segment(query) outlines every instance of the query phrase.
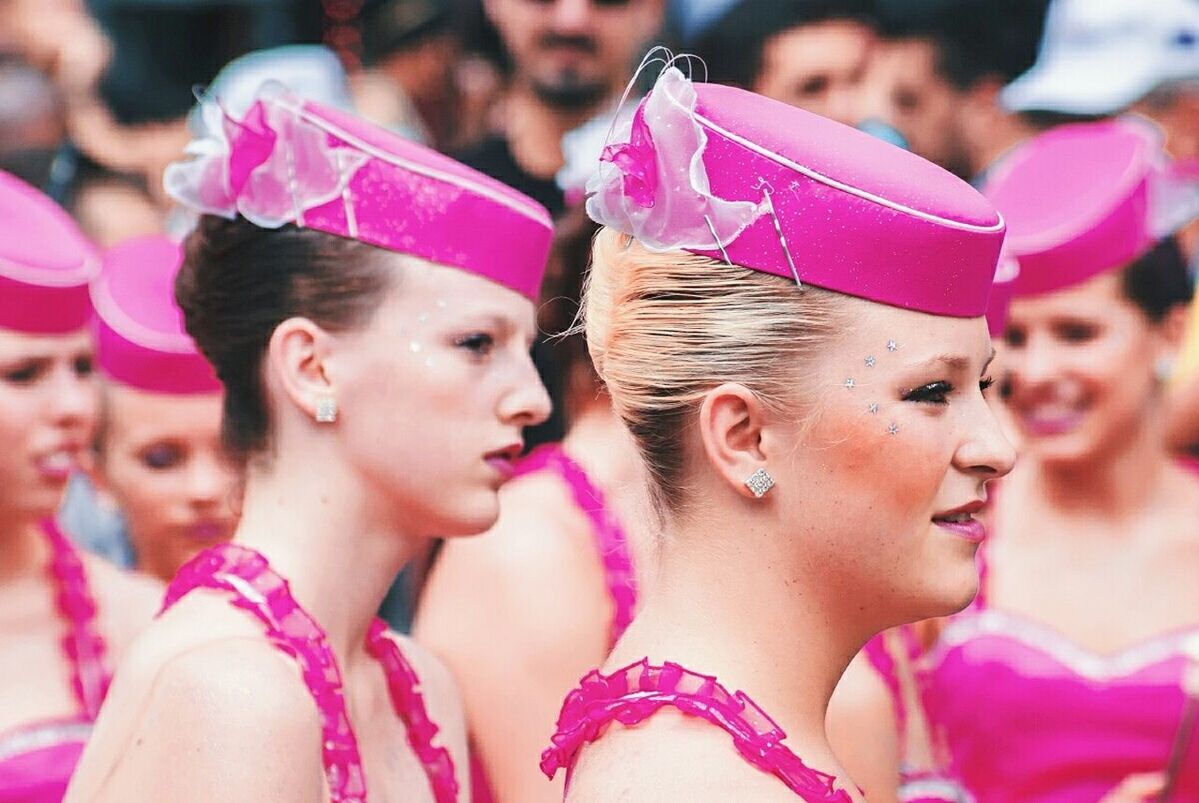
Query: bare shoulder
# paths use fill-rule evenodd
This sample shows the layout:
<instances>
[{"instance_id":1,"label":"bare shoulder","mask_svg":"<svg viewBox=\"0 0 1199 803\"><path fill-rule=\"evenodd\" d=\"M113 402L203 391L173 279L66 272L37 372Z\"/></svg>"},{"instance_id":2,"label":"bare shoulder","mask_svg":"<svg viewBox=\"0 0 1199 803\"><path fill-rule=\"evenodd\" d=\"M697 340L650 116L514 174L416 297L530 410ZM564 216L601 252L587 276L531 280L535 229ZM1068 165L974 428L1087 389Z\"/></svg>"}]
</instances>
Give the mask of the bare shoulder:
<instances>
[{"instance_id":1,"label":"bare shoulder","mask_svg":"<svg viewBox=\"0 0 1199 803\"><path fill-rule=\"evenodd\" d=\"M99 557L84 554L83 559L90 586L97 603L99 623L107 642L118 655L124 652L132 642L151 622L161 606L165 591L165 585L153 577L131 570L123 570Z\"/></svg>"},{"instance_id":2,"label":"bare shoulder","mask_svg":"<svg viewBox=\"0 0 1199 803\"><path fill-rule=\"evenodd\" d=\"M583 646L572 642L571 634L578 634L603 648L611 610L601 564L597 558L588 520L574 505L560 480L546 471L514 480L503 490L500 519L491 530L481 535L447 541L422 595L415 628L416 638L456 666L449 653L461 653L472 661L484 660L497 650L531 657L533 653L578 655Z\"/></svg>"},{"instance_id":3,"label":"bare shoulder","mask_svg":"<svg viewBox=\"0 0 1199 803\"><path fill-rule=\"evenodd\" d=\"M740 756L727 733L716 726L689 718L676 711L663 710L636 726L625 727L615 723L608 727L602 738L584 748L572 774L566 803L674 803L681 800L697 803L726 803L733 800L751 800L762 803L794 803L795 795L779 779L753 766Z\"/></svg>"},{"instance_id":4,"label":"bare shoulder","mask_svg":"<svg viewBox=\"0 0 1199 803\"><path fill-rule=\"evenodd\" d=\"M320 801L323 796L320 722L313 702L296 671L272 646L260 639L236 637L218 639L178 652L160 663L149 680L142 705L104 785L102 800L156 799L177 801L236 800Z\"/></svg>"}]
</instances>

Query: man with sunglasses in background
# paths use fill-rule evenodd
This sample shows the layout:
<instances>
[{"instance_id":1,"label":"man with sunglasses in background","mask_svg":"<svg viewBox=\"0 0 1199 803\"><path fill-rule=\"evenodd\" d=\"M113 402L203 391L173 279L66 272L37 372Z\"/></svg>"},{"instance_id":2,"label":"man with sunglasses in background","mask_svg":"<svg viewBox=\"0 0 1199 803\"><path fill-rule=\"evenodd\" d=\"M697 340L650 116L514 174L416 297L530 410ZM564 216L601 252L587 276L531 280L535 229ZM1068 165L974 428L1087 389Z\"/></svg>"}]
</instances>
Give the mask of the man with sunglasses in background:
<instances>
[{"instance_id":1,"label":"man with sunglasses in background","mask_svg":"<svg viewBox=\"0 0 1199 803\"><path fill-rule=\"evenodd\" d=\"M565 208L564 193L555 181L555 175L564 165L561 137L599 114L613 110L637 60L659 33L663 15L663 0L483 0L486 13L498 31L511 65L510 83L502 111L502 127L476 147L456 156L463 162L537 199L557 217Z\"/></svg>"}]
</instances>

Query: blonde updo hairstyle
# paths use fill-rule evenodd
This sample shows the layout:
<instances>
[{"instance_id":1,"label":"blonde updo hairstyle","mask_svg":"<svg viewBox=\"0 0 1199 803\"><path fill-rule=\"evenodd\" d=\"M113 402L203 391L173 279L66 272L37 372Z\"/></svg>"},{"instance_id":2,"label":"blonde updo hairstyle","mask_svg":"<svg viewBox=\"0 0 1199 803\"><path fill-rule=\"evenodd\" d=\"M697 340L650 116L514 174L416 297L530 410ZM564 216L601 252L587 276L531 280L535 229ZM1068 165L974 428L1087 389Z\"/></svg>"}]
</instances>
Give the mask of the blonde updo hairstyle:
<instances>
[{"instance_id":1,"label":"blonde updo hairstyle","mask_svg":"<svg viewBox=\"0 0 1199 803\"><path fill-rule=\"evenodd\" d=\"M597 372L607 386L616 412L631 432L649 473L652 498L660 514L680 514L688 504L685 439L707 392L724 383L738 383L753 391L773 413L802 417L818 395L801 383L804 360L834 335L845 318L846 296L808 286L801 290L793 280L762 273L684 251L654 252L616 229L603 228L596 236L581 311L588 348Z\"/></svg>"}]
</instances>

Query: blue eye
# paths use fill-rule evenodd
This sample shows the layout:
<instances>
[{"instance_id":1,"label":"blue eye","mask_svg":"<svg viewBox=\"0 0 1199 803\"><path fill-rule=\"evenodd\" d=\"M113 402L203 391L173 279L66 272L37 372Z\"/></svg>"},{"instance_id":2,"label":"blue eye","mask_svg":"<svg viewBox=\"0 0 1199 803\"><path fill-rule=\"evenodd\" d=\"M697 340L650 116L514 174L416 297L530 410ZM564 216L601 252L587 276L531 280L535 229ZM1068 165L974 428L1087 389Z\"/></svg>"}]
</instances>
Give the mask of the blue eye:
<instances>
[{"instance_id":1,"label":"blue eye","mask_svg":"<svg viewBox=\"0 0 1199 803\"><path fill-rule=\"evenodd\" d=\"M140 454L140 460L146 467L158 471L169 469L181 463L184 458L183 451L178 446L170 444L159 444L149 447Z\"/></svg>"}]
</instances>

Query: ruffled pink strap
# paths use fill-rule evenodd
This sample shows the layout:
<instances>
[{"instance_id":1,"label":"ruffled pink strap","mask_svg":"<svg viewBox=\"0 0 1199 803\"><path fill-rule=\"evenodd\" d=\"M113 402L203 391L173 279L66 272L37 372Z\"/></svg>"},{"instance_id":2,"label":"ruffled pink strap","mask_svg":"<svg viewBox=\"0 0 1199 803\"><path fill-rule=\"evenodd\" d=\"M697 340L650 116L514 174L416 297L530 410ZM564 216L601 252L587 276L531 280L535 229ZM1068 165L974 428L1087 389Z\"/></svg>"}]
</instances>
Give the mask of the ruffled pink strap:
<instances>
[{"instance_id":1,"label":"ruffled pink strap","mask_svg":"<svg viewBox=\"0 0 1199 803\"><path fill-rule=\"evenodd\" d=\"M367 637L367 649L381 664L385 672L394 709L405 725L410 746L423 764L437 803L455 803L458 796L458 788L453 761L447 748L432 744L439 728L429 717L423 698L419 690L420 681L415 671L404 657L398 646L387 634L387 624L377 618L372 624Z\"/></svg>"},{"instance_id":2,"label":"ruffled pink strap","mask_svg":"<svg viewBox=\"0 0 1199 803\"><path fill-rule=\"evenodd\" d=\"M292 596L287 582L270 567L265 557L253 550L232 543L215 546L201 553L181 568L169 587L162 608L163 613L193 589L202 588L232 592L232 605L251 613L265 625L267 636L276 647L296 660L301 669L303 679L316 703L322 726L322 757L331 803L364 803L367 795L366 782L356 738L347 714L340 671L323 629L302 609Z\"/></svg>"},{"instance_id":3,"label":"ruffled pink strap","mask_svg":"<svg viewBox=\"0 0 1199 803\"><path fill-rule=\"evenodd\" d=\"M754 766L777 777L801 798L810 803L851 803L847 792L834 789L834 777L810 768L783 743L786 734L743 692L730 692L713 677L692 672L675 663L653 666L645 659L606 676L594 670L582 679L580 685L566 697L550 747L543 752L540 767L550 779L561 769L569 770L583 746L600 738L609 724L615 721L627 726L636 725L666 706L671 706L688 715L704 719L729 733L738 752Z\"/></svg>"},{"instance_id":4,"label":"ruffled pink strap","mask_svg":"<svg viewBox=\"0 0 1199 803\"><path fill-rule=\"evenodd\" d=\"M75 547L52 519L45 519L41 526L50 550L50 560L47 571L55 590L55 601L58 612L69 628L60 642L71 668L71 687L80 707L81 714L88 720L94 720L109 687L111 676L106 665L106 645L96 628L97 605L91 593L82 561Z\"/></svg>"},{"instance_id":5,"label":"ruffled pink strap","mask_svg":"<svg viewBox=\"0 0 1199 803\"><path fill-rule=\"evenodd\" d=\"M547 470L556 472L567 485L576 504L590 520L605 579L615 610L610 632L610 646L616 643L632 621L637 599L637 586L629 540L624 530L606 503L602 492L591 480L584 470L556 444L545 444L532 451L517 464L516 476Z\"/></svg>"}]
</instances>

